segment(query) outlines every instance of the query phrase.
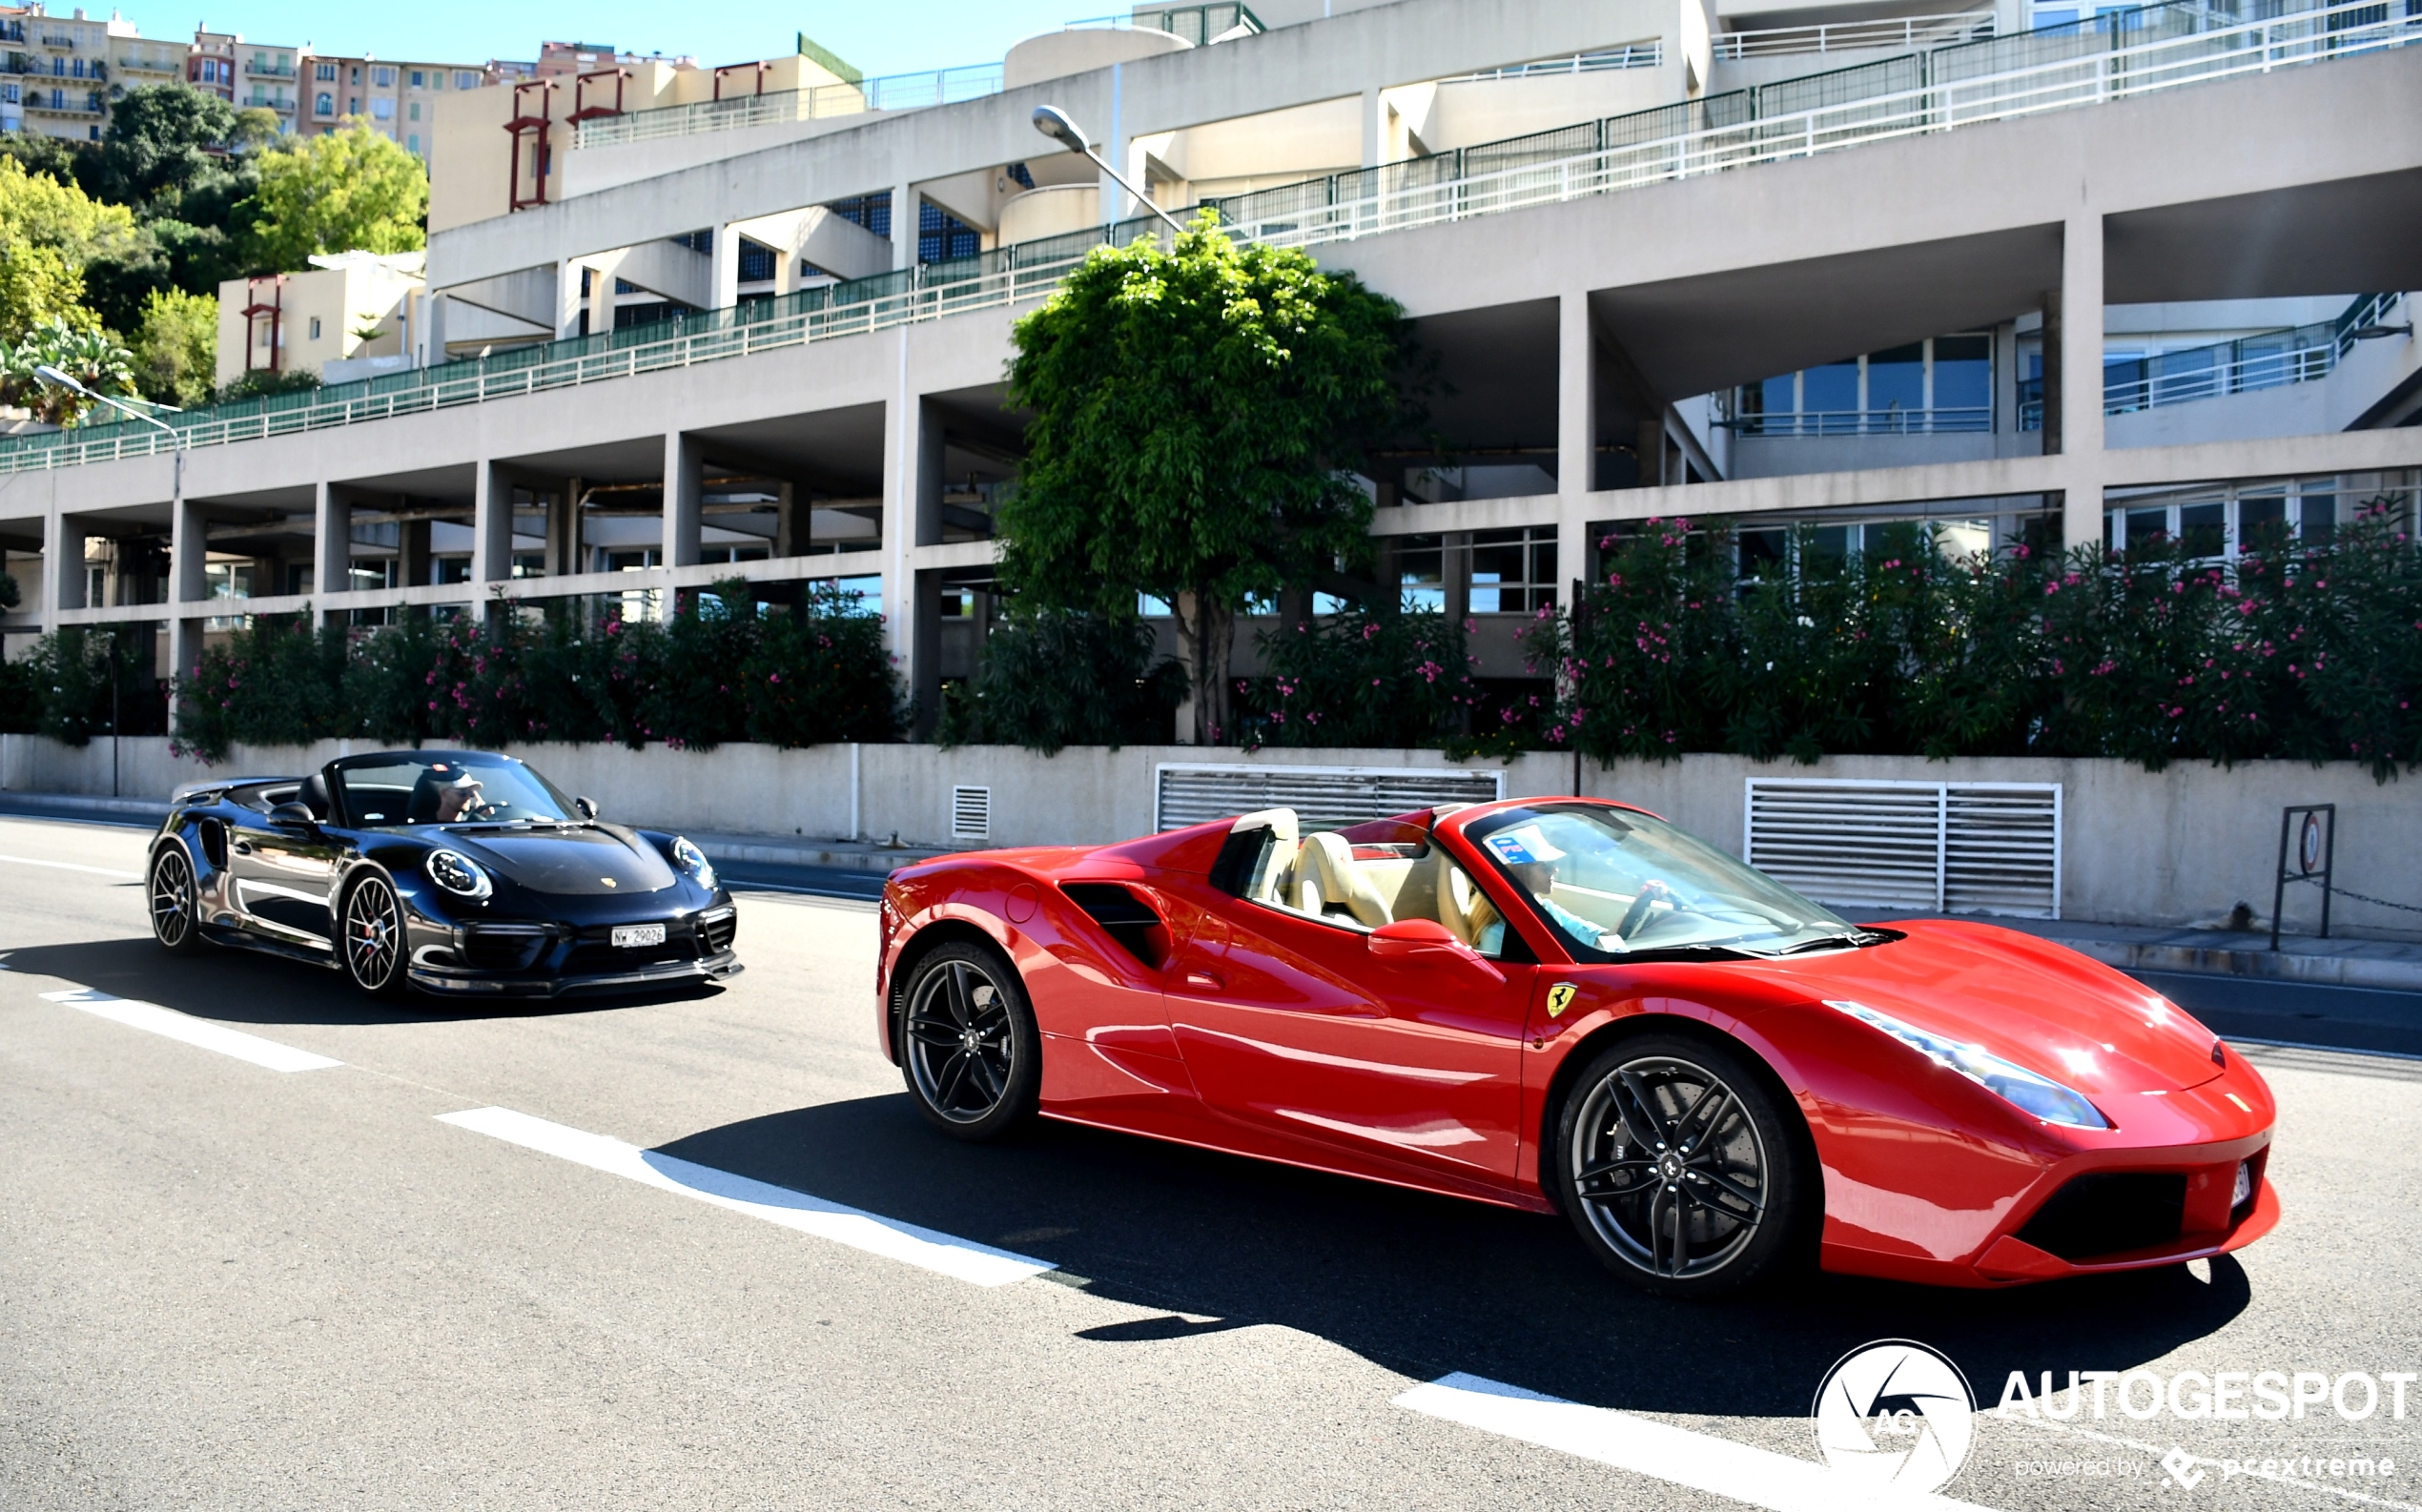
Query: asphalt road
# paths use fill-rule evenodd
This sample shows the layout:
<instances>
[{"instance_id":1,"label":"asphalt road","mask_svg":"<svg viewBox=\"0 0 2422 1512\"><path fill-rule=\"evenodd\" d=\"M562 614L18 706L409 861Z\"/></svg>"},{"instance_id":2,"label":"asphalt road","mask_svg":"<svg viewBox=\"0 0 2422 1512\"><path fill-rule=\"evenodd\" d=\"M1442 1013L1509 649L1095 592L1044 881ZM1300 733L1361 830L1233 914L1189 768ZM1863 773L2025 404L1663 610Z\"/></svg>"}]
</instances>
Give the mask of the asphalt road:
<instances>
[{"instance_id":1,"label":"asphalt road","mask_svg":"<svg viewBox=\"0 0 2422 1512\"><path fill-rule=\"evenodd\" d=\"M2422 1385L2391 1416L2386 1374L2422 1368L2422 1061L2330 1052L2256 1050L2283 1107L2271 1172L2288 1212L2279 1232L2234 1258L2124 1277L1983 1295L1822 1278L1753 1301L1700 1307L1648 1300L1596 1269L1560 1222L1064 1127L988 1149L952 1145L916 1121L872 1038L872 908L792 891L744 895L737 981L679 998L469 1013L441 1003L365 1008L332 972L224 952L171 968L143 929L137 830L0 819L0 1507L1687 1507L1848 1505L1815 1469L1811 1396L1834 1360L1870 1339L1915 1338L1946 1352L1991 1408L2013 1371L2311 1372L2360 1407L2369 1376L2379 1405L2350 1422L2322 1402L2289 1421L1976 1416L1974 1447L1946 1495L1997 1509L2422 1506ZM2318 1481L2230 1473L2224 1459L2319 1457Z\"/></svg>"}]
</instances>

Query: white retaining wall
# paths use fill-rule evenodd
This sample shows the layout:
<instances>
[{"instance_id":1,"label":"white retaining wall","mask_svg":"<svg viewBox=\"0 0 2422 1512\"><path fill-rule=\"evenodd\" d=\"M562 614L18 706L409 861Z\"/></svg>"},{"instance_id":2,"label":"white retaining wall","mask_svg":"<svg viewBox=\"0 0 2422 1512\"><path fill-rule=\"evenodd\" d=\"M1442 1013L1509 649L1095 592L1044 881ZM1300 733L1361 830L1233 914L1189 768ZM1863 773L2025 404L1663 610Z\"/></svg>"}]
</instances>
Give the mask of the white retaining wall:
<instances>
[{"instance_id":1,"label":"white retaining wall","mask_svg":"<svg viewBox=\"0 0 2422 1512\"><path fill-rule=\"evenodd\" d=\"M1753 777L2061 783L2064 793L2063 916L2112 923L2180 925L2218 922L2241 900L2267 916L2283 805L2337 803L2340 886L2409 903L2422 902L2422 780L2379 784L2354 764L2257 763L2227 769L2186 763L2157 774L2113 760L1829 758L1812 766L1694 754L1673 763L1581 764L1579 791L1642 805L1737 854L1742 848L1744 782ZM855 747L858 835L947 846L951 787L968 783L992 788L992 845L1105 842L1148 832L1154 824L1154 768L1162 762L1448 767L1440 752L1421 750L1241 751L1186 747L1071 748L1048 759L1015 747L872 745ZM596 798L608 817L651 827L830 840L851 835L853 746L790 750L734 745L705 752L542 744L517 751L567 791ZM234 774L299 774L350 748L344 743L238 750L216 767L169 755L165 739L126 738L118 754L118 793L161 798L177 783ZM104 737L78 750L37 736L0 736L0 790L98 795L113 793L111 742ZM1504 766L1509 796L1573 792L1575 766L1570 755L1538 753L1468 766ZM2332 932L2422 939L2422 918L2340 898ZM2288 909L2291 922L2314 912L2311 901Z\"/></svg>"}]
</instances>

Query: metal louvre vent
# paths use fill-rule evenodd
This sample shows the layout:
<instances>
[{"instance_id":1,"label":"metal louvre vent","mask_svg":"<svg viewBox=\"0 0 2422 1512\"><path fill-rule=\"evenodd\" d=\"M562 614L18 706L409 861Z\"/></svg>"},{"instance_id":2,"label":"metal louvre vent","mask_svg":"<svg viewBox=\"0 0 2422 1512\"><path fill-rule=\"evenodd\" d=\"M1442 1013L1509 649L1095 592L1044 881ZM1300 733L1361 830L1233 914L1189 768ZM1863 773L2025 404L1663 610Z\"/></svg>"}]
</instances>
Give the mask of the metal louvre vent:
<instances>
[{"instance_id":1,"label":"metal louvre vent","mask_svg":"<svg viewBox=\"0 0 2422 1512\"><path fill-rule=\"evenodd\" d=\"M1156 828L1162 831L1267 808L1292 808L1303 831L1339 828L1447 804L1492 802L1504 796L1503 770L1471 771L1195 764L1163 764L1157 767Z\"/></svg>"},{"instance_id":2,"label":"metal louvre vent","mask_svg":"<svg viewBox=\"0 0 2422 1512\"><path fill-rule=\"evenodd\" d=\"M2051 918L2060 917L2062 789L2059 785L1958 784L1826 779L1747 779L1745 860L1812 898L1842 906L1947 912L1980 911Z\"/></svg>"},{"instance_id":3,"label":"metal louvre vent","mask_svg":"<svg viewBox=\"0 0 2422 1512\"><path fill-rule=\"evenodd\" d=\"M954 786L952 790L951 833L954 840L988 840L990 833L991 790L988 786Z\"/></svg>"}]
</instances>

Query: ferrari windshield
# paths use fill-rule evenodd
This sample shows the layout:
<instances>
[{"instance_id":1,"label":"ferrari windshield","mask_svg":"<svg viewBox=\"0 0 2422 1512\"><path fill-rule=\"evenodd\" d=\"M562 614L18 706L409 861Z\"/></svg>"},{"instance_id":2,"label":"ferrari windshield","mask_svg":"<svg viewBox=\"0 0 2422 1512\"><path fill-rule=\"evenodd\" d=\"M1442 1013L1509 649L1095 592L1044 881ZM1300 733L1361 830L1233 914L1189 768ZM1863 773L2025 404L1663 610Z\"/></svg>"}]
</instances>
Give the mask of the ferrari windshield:
<instances>
[{"instance_id":1,"label":"ferrari windshield","mask_svg":"<svg viewBox=\"0 0 2422 1512\"><path fill-rule=\"evenodd\" d=\"M1583 960L1620 958L1647 951L1723 950L1749 954L1772 954L1830 937L1854 937L1856 927L1736 860L1660 820L1640 813L1575 804L1529 807L1492 813L1473 822L1465 832Z\"/></svg>"},{"instance_id":2,"label":"ferrari windshield","mask_svg":"<svg viewBox=\"0 0 2422 1512\"><path fill-rule=\"evenodd\" d=\"M469 823L579 823L568 801L532 769L507 758L458 752L391 753L337 768L346 810L355 826L363 828Z\"/></svg>"}]
</instances>

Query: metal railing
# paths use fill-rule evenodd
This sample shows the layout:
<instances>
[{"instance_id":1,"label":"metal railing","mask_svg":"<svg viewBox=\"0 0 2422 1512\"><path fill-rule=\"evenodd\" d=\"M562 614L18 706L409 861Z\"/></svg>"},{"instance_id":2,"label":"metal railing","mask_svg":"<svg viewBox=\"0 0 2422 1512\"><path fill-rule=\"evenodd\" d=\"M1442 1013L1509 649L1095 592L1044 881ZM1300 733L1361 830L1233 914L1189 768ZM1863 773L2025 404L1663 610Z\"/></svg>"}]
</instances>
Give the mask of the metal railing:
<instances>
[{"instance_id":1,"label":"metal railing","mask_svg":"<svg viewBox=\"0 0 2422 1512\"><path fill-rule=\"evenodd\" d=\"M2115 415L2318 380L2330 375L2355 344L2354 331L2384 322L2405 296L2392 292L2360 296L2335 319L2188 349L2105 362L2104 370L2104 414ZM2042 378L2026 378L2020 383L2020 430L2041 430L2042 425Z\"/></svg>"},{"instance_id":2,"label":"metal railing","mask_svg":"<svg viewBox=\"0 0 2422 1512\"><path fill-rule=\"evenodd\" d=\"M1248 7L1233 0L1221 0L1217 3L1172 7L1067 22L1062 30L1116 29L1120 30L1156 30L1176 35L1195 46L1207 46L1242 27L1247 34L1260 34L1268 29Z\"/></svg>"},{"instance_id":3,"label":"metal railing","mask_svg":"<svg viewBox=\"0 0 2422 1512\"><path fill-rule=\"evenodd\" d=\"M1658 67L1663 63L1663 41L1652 39L1570 56L1507 66L1436 80L1440 84L1466 83Z\"/></svg>"},{"instance_id":4,"label":"metal railing","mask_svg":"<svg viewBox=\"0 0 2422 1512\"><path fill-rule=\"evenodd\" d=\"M1988 39L1996 35L1994 11L1986 10L1848 23L1767 29L1716 33L1712 39L1713 60L1731 63L1755 57L1891 48L1913 50Z\"/></svg>"},{"instance_id":5,"label":"metal railing","mask_svg":"<svg viewBox=\"0 0 2422 1512\"><path fill-rule=\"evenodd\" d=\"M1792 411L1747 415L1718 423L1743 437L1838 437L1845 436L1990 433L1993 414L1989 406L1831 411Z\"/></svg>"},{"instance_id":6,"label":"metal railing","mask_svg":"<svg viewBox=\"0 0 2422 1512\"><path fill-rule=\"evenodd\" d=\"M574 147L584 149L878 112L923 109L998 93L1002 88L1002 66L998 63L897 75L637 111L619 115L592 117L576 123Z\"/></svg>"},{"instance_id":7,"label":"metal railing","mask_svg":"<svg viewBox=\"0 0 2422 1512\"><path fill-rule=\"evenodd\" d=\"M2422 42L2422 14L2391 15L2372 2L2202 31L2187 7L2155 7L1600 121L1211 203L1233 235L1301 247L1558 202L1930 132L2054 111ZM173 421L188 448L301 432L663 370L1042 298L1097 246L1160 235L1157 221L1142 219L988 252L975 258L906 270L633 329L195 412ZM159 430L123 422L0 440L0 473L150 455L163 447ZM1759 103L1816 97L1822 103L1778 115L1759 115Z\"/></svg>"}]
</instances>

